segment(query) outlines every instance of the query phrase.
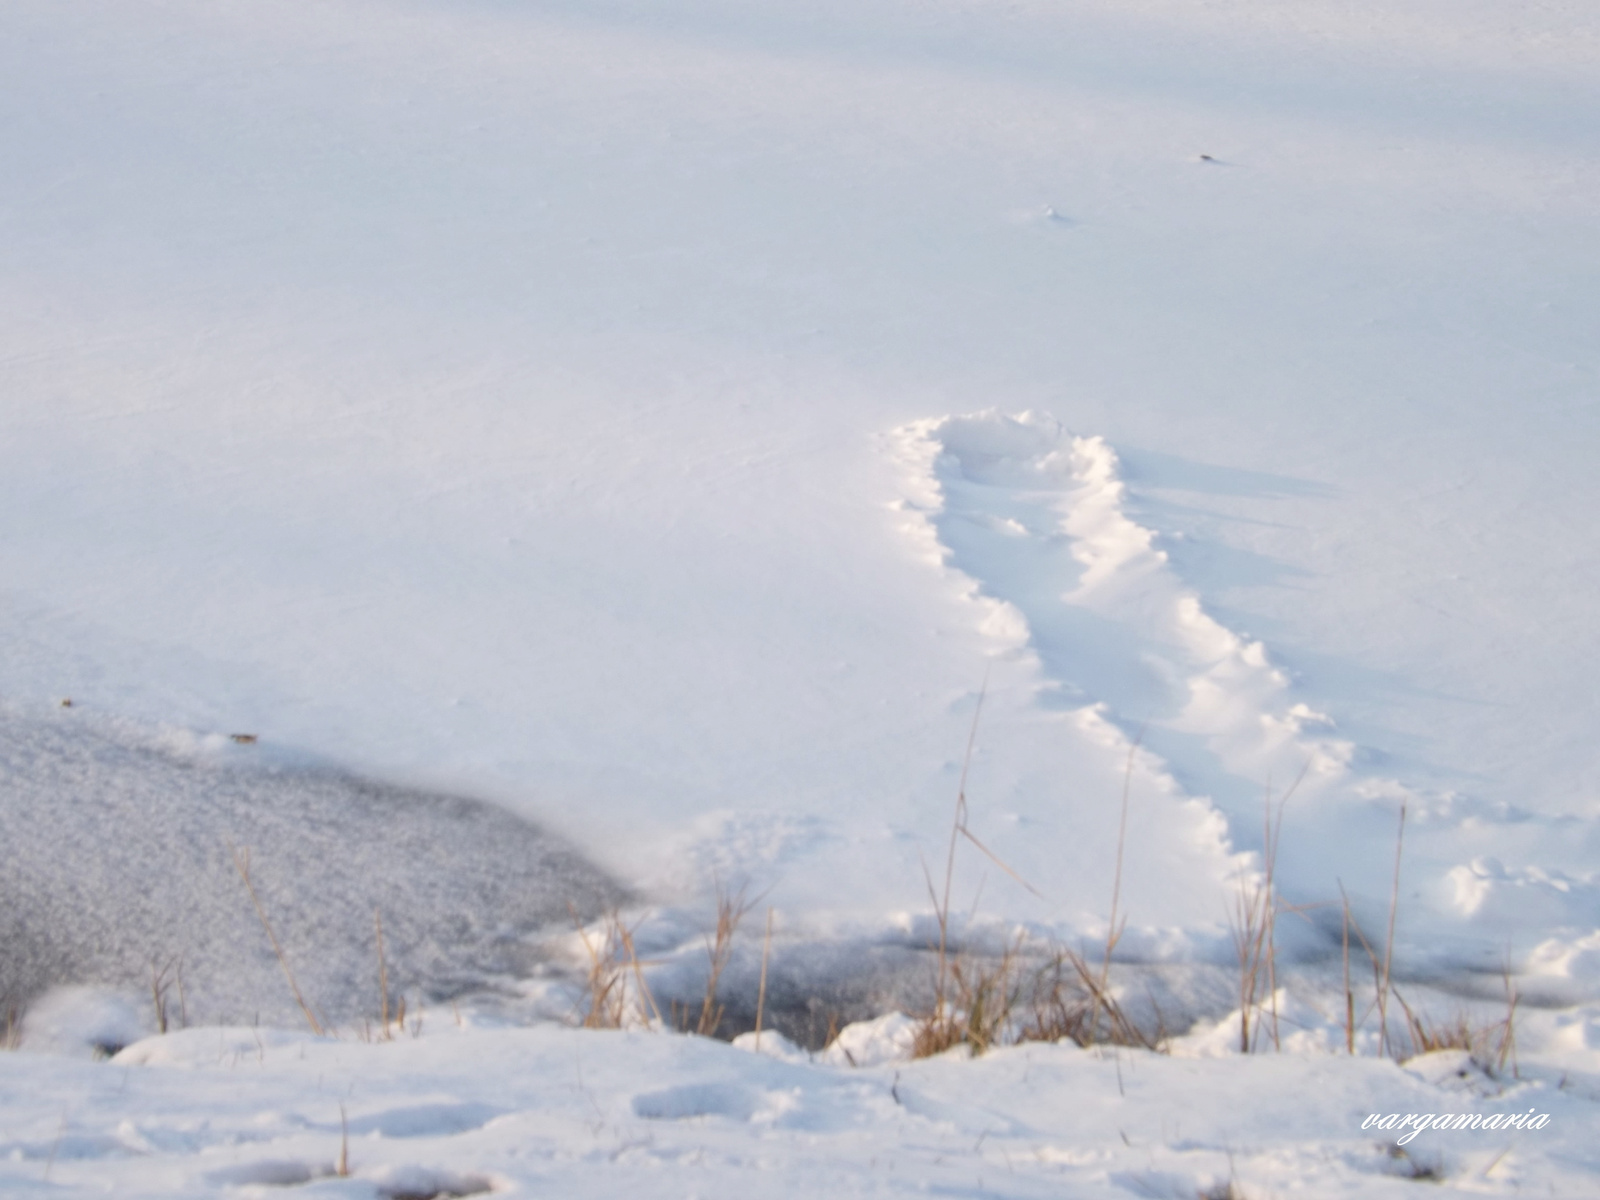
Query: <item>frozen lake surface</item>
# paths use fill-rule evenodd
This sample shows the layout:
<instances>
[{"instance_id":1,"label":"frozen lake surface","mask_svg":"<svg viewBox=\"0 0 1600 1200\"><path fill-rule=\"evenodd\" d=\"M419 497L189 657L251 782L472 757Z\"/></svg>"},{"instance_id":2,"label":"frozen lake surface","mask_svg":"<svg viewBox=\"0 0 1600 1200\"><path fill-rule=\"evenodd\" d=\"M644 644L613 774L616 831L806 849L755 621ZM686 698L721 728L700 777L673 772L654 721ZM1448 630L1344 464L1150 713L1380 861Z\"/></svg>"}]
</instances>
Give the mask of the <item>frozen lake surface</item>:
<instances>
[{"instance_id":1,"label":"frozen lake surface","mask_svg":"<svg viewBox=\"0 0 1600 1200\"><path fill-rule=\"evenodd\" d=\"M1094 951L1125 916L1117 970L1226 1025L1230 902L1265 870L1264 804L1283 802L1274 876L1282 957L1311 1041L1324 1041L1349 903L1418 993L1490 1004L1507 967L1529 1003L1529 1085L1568 1095L1600 1046L1600 692L1597 270L1600 266L1600 22L1577 0L1219 0L332 0L317 4L10 0L0 18L0 925L0 987L32 998L24 1046L68 1053L152 1031L149 964L183 955L200 1017L283 1025L297 1016L227 848L249 846L253 873L317 1004L353 1016L370 1006L375 908L408 988L472 1000L465 1032L572 1010L556 974L583 964L569 919L622 903L663 995L692 997L718 886L776 911L775 983L790 1030L918 999L962 776L967 819L949 893L962 940L994 950L1016 933ZM699 1101L638 1102L748 1139L791 1084L761 1074ZM1562 1141L1441 1164L1460 1186L1563 1188ZM1221 1168L1095 1162L1082 1188L1184 1196L1222 1182ZM166 1136L71 1129L57 1156L81 1152L82 1188ZM209 1173L203 1137L138 1186L166 1196L271 1182ZM596 1102L624 1148L666 1127L620 1089ZM30 1126L3 1143L34 1187L55 1135ZM18 1096L79 1085L7 1055ZM850 1181L821 1195L893 1190L840 1141ZM729 978L746 1008L760 949L747 928ZM1193 1127L1163 1108L1151 1142L1180 1157ZM948 1123L980 1161L986 1125L965 1108ZM206 1107L209 1083L163 1111L178 1126ZM668 1048L646 1091L688 1086ZM1128 1151L1030 1144L1037 1160ZM532 1113L551 1098L453 1099ZM139 1060L189 1072L195 1049Z\"/></svg>"}]
</instances>

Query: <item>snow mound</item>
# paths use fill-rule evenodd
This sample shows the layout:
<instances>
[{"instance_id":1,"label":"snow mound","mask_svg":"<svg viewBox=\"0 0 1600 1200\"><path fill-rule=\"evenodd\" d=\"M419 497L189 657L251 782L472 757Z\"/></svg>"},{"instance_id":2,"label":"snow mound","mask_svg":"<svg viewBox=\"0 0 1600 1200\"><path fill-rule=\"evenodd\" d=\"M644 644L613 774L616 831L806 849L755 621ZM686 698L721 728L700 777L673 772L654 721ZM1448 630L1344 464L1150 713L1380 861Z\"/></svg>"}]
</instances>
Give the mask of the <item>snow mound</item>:
<instances>
[{"instance_id":1,"label":"snow mound","mask_svg":"<svg viewBox=\"0 0 1600 1200\"><path fill-rule=\"evenodd\" d=\"M822 1061L835 1065L874 1066L911 1059L918 1022L901 1012L891 1012L871 1021L855 1022L845 1027L821 1055Z\"/></svg>"}]
</instances>

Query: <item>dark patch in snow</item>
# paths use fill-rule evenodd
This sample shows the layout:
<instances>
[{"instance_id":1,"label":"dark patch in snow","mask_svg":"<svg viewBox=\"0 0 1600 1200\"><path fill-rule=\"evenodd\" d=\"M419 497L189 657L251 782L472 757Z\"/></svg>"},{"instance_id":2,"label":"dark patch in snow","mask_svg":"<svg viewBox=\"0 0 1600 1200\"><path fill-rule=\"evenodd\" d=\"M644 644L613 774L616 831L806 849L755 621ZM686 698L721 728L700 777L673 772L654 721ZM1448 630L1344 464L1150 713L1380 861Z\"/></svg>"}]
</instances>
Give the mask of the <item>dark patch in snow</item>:
<instances>
[{"instance_id":1,"label":"dark patch in snow","mask_svg":"<svg viewBox=\"0 0 1600 1200\"><path fill-rule=\"evenodd\" d=\"M329 1164L310 1165L290 1160L265 1160L214 1171L207 1176L208 1182L223 1186L243 1186L292 1187L305 1185L317 1179L333 1175L335 1169Z\"/></svg>"},{"instance_id":2,"label":"dark patch in snow","mask_svg":"<svg viewBox=\"0 0 1600 1200\"><path fill-rule=\"evenodd\" d=\"M373 910L381 910L391 993L438 1000L536 969L539 930L569 923L568 903L586 917L627 900L626 891L564 842L504 809L460 797L390 786L338 773L278 767L226 754L183 754L65 713L47 721L0 713L0 830L5 849L0 879L0 1013L57 984L105 984L149 996L153 971L181 959L182 998L174 976L165 995L170 1022L242 1022L295 1023L300 1017L234 865L229 845L249 848L252 879L306 997L329 1022L358 1020L378 1012Z\"/></svg>"},{"instance_id":3,"label":"dark patch in snow","mask_svg":"<svg viewBox=\"0 0 1600 1200\"><path fill-rule=\"evenodd\" d=\"M376 1189L377 1195L385 1200L448 1200L487 1193L493 1190L493 1183L482 1176L411 1167L394 1170Z\"/></svg>"},{"instance_id":4,"label":"dark patch in snow","mask_svg":"<svg viewBox=\"0 0 1600 1200\"><path fill-rule=\"evenodd\" d=\"M658 1120L677 1120L706 1116L719 1116L740 1121L748 1121L755 1111L756 1101L749 1089L732 1084L689 1084L638 1096L633 1100L633 1110L640 1118Z\"/></svg>"}]
</instances>

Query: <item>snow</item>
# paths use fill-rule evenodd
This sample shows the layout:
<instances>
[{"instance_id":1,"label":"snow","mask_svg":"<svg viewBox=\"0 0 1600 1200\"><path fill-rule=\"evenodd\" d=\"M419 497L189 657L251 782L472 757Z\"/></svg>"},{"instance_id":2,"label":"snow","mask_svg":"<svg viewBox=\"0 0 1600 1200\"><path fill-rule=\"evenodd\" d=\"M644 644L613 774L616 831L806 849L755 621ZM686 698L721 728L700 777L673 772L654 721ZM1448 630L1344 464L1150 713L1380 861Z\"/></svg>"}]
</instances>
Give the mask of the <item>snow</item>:
<instances>
[{"instance_id":1,"label":"snow","mask_svg":"<svg viewBox=\"0 0 1600 1200\"><path fill-rule=\"evenodd\" d=\"M1227 1184L1230 1149L1248 1189L1382 1190L1401 1160L1372 1149L1348 1114L1428 1101L1436 1084L1374 1058L1338 1059L1342 890L1365 932L1385 932L1404 813L1395 964L1410 994L1492 1015L1506 967L1526 999L1528 1078L1494 1084L1557 1113L1512 1148L1450 1142L1440 1168L1461 1187L1583 1190L1593 1087L1561 1088L1561 1070L1593 1071L1600 955L1596 477L1600 31L1590 5L1479 0L651 0L330 0L317 4L10 0L0 28L0 1006L26 1004L22 1054L0 1054L4 1188L124 1188L159 1196L284 1186L355 1196L458 1187L747 1191L763 1156L802 1193L891 1190L882 1155L933 1187L1187 1195ZM952 928L964 946L1101 946L1119 918L1118 983L1196 1021L1187 1057L1112 1056L1143 1083L1109 1093L1106 1054L1030 1045L967 1062L904 1063L905 1008L926 1002L936 892L963 779L968 830L952 874ZM694 999L718 886L775 911L774 1019L760 1056L662 1034L561 1031L584 954L571 926L622 904L662 999ZM1292 1054L1230 1056L1230 900L1263 875L1263 804L1283 811L1275 872ZM397 990L434 1006L427 1037L370 1046L374 909L383 914ZM245 848L289 958L344 1042L307 1041L228 848ZM151 965L182 960L196 1025L107 1064L73 1060L154 1032ZM726 977L734 1026L748 1027L763 950L747 924ZM366 1151L349 1181L326 1176L339 1095ZM520 1079L582 1053L594 1093ZM457 1142L411 1155L384 1105ZM815 1061L799 1046L831 1012L850 1032ZM1129 1099L1143 1134L1106 1124Z\"/></svg>"},{"instance_id":2,"label":"snow","mask_svg":"<svg viewBox=\"0 0 1600 1200\"><path fill-rule=\"evenodd\" d=\"M134 1044L103 1064L8 1055L0 1165L12 1195L93 1195L112 1182L121 1196L279 1195L391 1196L401 1191L583 1196L890 1195L950 1191L981 1196L1196 1196L1232 1182L1246 1194L1406 1195L1416 1173L1433 1170L1464 1192L1584 1194L1595 1169L1594 1072L1491 1080L1448 1051L1400 1067L1386 1059L1288 1054L1205 1060L1038 1044L997 1051L972 1061L957 1053L912 1063L841 1067L691 1037L562 1029L457 1026L447 1018L418 1036L368 1044L231 1028L195 1029ZM1361 1128L1368 1117L1417 1114L1530 1115L1544 1127L1380 1135ZM350 1175L334 1174L342 1154Z\"/></svg>"}]
</instances>

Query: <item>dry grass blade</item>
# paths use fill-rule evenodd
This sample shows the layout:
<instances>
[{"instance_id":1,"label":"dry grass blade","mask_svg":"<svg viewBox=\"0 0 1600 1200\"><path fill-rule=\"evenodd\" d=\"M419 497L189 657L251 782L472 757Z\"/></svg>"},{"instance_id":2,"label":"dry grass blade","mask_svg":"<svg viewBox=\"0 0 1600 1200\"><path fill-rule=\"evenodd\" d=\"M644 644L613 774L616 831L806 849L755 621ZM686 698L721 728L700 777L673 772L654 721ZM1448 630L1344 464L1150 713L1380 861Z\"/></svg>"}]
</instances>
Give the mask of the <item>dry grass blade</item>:
<instances>
[{"instance_id":1,"label":"dry grass blade","mask_svg":"<svg viewBox=\"0 0 1600 1200\"><path fill-rule=\"evenodd\" d=\"M1504 1018L1496 1069L1503 1073L1509 1055L1514 1077L1521 1077L1517 1060L1515 1034L1515 1022L1519 998L1512 974L1509 953L1509 949L1502 973L1506 998L1506 1014Z\"/></svg>"},{"instance_id":2,"label":"dry grass blade","mask_svg":"<svg viewBox=\"0 0 1600 1200\"><path fill-rule=\"evenodd\" d=\"M1090 1028L1096 1027L1099 1019L1098 1008L1100 997L1107 992L1111 960L1116 946L1120 940L1125 924L1125 917L1119 922L1119 908L1125 849L1127 822L1130 804L1132 775L1138 749L1146 732L1142 729L1129 747L1122 788L1113 885L1108 926L1100 977L1093 991L1089 1021Z\"/></svg>"},{"instance_id":3,"label":"dry grass blade","mask_svg":"<svg viewBox=\"0 0 1600 1200\"><path fill-rule=\"evenodd\" d=\"M772 934L773 920L773 910L770 905L767 910L765 928L754 1031L755 1035L755 1051L759 1054L761 1040Z\"/></svg>"},{"instance_id":4,"label":"dry grass blade","mask_svg":"<svg viewBox=\"0 0 1600 1200\"><path fill-rule=\"evenodd\" d=\"M988 672L987 667L976 703L964 753L950 835L942 893L937 891L927 863L923 862L925 881L934 910L938 933L933 1009L923 1018L914 1040L914 1053L919 1057L939 1053L960 1041L960 1023L952 1008L952 986L955 982L950 951L950 911L956 853L960 838L965 836L986 855L999 862L968 830L966 790L981 716L987 692ZM1014 875L1010 868L1001 862L1002 869Z\"/></svg>"},{"instance_id":5,"label":"dry grass blade","mask_svg":"<svg viewBox=\"0 0 1600 1200\"><path fill-rule=\"evenodd\" d=\"M1346 931L1353 932L1373 969L1374 1000L1366 1012L1376 1010L1384 1027L1380 1034L1380 1053L1400 1059L1441 1050L1465 1050L1481 1063L1503 1072L1508 1058L1515 1058L1515 1020L1519 1000L1508 961L1503 968L1506 1004L1504 1017L1486 1024L1474 1024L1463 1011L1442 1022L1429 1017L1409 1004L1392 978L1392 943L1380 957L1351 911L1349 901L1340 884ZM1387 1000L1391 995L1401 1009L1409 1046L1403 1053L1387 1030ZM1347 960L1345 971L1347 1046L1353 1054L1356 1020ZM1393 928L1393 899L1389 926Z\"/></svg>"},{"instance_id":6,"label":"dry grass blade","mask_svg":"<svg viewBox=\"0 0 1600 1200\"><path fill-rule=\"evenodd\" d=\"M1351 981L1350 966L1350 938L1351 916L1348 898L1345 894L1341 880L1340 887L1343 910L1342 945L1343 982L1345 1002L1345 1024L1347 1052L1352 1057L1355 1053L1355 1020L1354 993Z\"/></svg>"},{"instance_id":7,"label":"dry grass blade","mask_svg":"<svg viewBox=\"0 0 1600 1200\"><path fill-rule=\"evenodd\" d=\"M1373 1006L1378 1013L1380 1053L1386 1057L1399 1057L1391 1038L1388 1016L1388 999L1394 992L1392 977L1394 938L1398 909L1404 830L1407 812L1406 804L1403 800L1400 807L1385 951L1380 958L1351 911L1349 900L1341 882L1340 888L1346 930L1354 932L1368 958L1373 970ZM1349 982L1347 945L1346 949L1347 1045L1353 1054L1354 1032L1354 1002ZM1412 1013L1401 999L1401 1004L1407 1015L1408 1029L1414 1043L1419 1032L1430 1038L1433 1033L1411 1027Z\"/></svg>"},{"instance_id":8,"label":"dry grass blade","mask_svg":"<svg viewBox=\"0 0 1600 1200\"><path fill-rule=\"evenodd\" d=\"M1241 880L1230 917L1230 924L1238 965L1238 993L1240 1017L1240 1053L1251 1053L1255 1043L1252 1034L1252 1020L1260 1006L1260 994L1266 984L1264 964L1268 942L1266 931L1273 909L1272 895L1269 886Z\"/></svg>"},{"instance_id":9,"label":"dry grass blade","mask_svg":"<svg viewBox=\"0 0 1600 1200\"><path fill-rule=\"evenodd\" d=\"M158 962L151 961L151 982L150 987L157 1032L163 1035L168 1032L168 1024L166 995L167 987L165 967L159 967Z\"/></svg>"},{"instance_id":10,"label":"dry grass blade","mask_svg":"<svg viewBox=\"0 0 1600 1200\"><path fill-rule=\"evenodd\" d=\"M726 1008L718 1002L717 996L720 979L732 956L733 940L740 923L753 905L746 897L746 888L742 887L736 892L729 893L719 883L717 887L717 917L714 935L706 937L706 945L709 962L705 993L701 1006L696 1031L701 1036L714 1036L721 1023Z\"/></svg>"},{"instance_id":11,"label":"dry grass blade","mask_svg":"<svg viewBox=\"0 0 1600 1200\"><path fill-rule=\"evenodd\" d=\"M249 848L231 847L235 866L244 884L297 1004L305 1017L313 1033L318 1036L324 1036L326 1032L302 994L291 968L267 916L250 876Z\"/></svg>"},{"instance_id":12,"label":"dry grass blade","mask_svg":"<svg viewBox=\"0 0 1600 1200\"><path fill-rule=\"evenodd\" d=\"M154 959L151 964L151 994L158 1033L165 1035L169 1030L169 993L175 984L178 990L180 1005L180 1019L183 1026L187 1026L187 1015L182 980L182 955L175 955L164 964Z\"/></svg>"},{"instance_id":13,"label":"dry grass blade","mask_svg":"<svg viewBox=\"0 0 1600 1200\"><path fill-rule=\"evenodd\" d=\"M1383 991L1383 974L1381 962L1351 909L1348 898L1341 882L1339 886L1344 907L1347 928L1354 933L1368 959L1373 972L1373 989L1374 1000L1361 1020L1377 1006L1377 998ZM1347 1000L1347 1009L1351 1023L1355 1025L1353 998L1352 993ZM1353 1045L1353 1032L1347 1036Z\"/></svg>"},{"instance_id":14,"label":"dry grass blade","mask_svg":"<svg viewBox=\"0 0 1600 1200\"><path fill-rule=\"evenodd\" d=\"M1024 878L1013 868L991 850L973 834L967 825L961 824L956 831L1012 879L1026 890L1040 899L1048 898Z\"/></svg>"},{"instance_id":15,"label":"dry grass blade","mask_svg":"<svg viewBox=\"0 0 1600 1200\"><path fill-rule=\"evenodd\" d=\"M623 926L618 922L619 936L639 993L657 1025L663 1024L662 1015L644 978L642 970L643 965L636 951L633 940L633 930Z\"/></svg>"},{"instance_id":16,"label":"dry grass blade","mask_svg":"<svg viewBox=\"0 0 1600 1200\"><path fill-rule=\"evenodd\" d=\"M1382 1052L1387 1056L1391 1054L1387 1016L1388 1000L1392 983L1392 963L1399 898L1403 840L1407 809L1406 802L1402 800L1400 808L1386 945L1382 971L1382 978L1378 993L1378 1006Z\"/></svg>"},{"instance_id":17,"label":"dry grass blade","mask_svg":"<svg viewBox=\"0 0 1600 1200\"><path fill-rule=\"evenodd\" d=\"M375 906L374 915L376 948L378 963L378 982L380 994L380 1017L382 1028L382 1039L391 1040L390 1021L389 988L381 916L381 911Z\"/></svg>"},{"instance_id":18,"label":"dry grass blade","mask_svg":"<svg viewBox=\"0 0 1600 1200\"><path fill-rule=\"evenodd\" d=\"M1276 889L1276 867L1285 807L1305 779L1311 764L1309 760L1294 782L1274 805L1269 783L1263 803L1262 874L1258 882L1241 877L1228 918L1237 957L1240 1022L1240 1053L1250 1053L1256 1048L1260 1035L1260 1017L1264 1008L1269 1018L1274 1049L1281 1049L1277 995L1275 931L1279 905Z\"/></svg>"},{"instance_id":19,"label":"dry grass blade","mask_svg":"<svg viewBox=\"0 0 1600 1200\"><path fill-rule=\"evenodd\" d=\"M967 808L966 791L979 723L987 692L988 672L987 667L975 708L964 755L948 849L946 869L942 896L933 896L939 933L936 990L933 1020L938 1022L946 1019L949 977L949 919L954 867L959 836L967 824ZM929 892L933 894L931 876L928 880Z\"/></svg>"}]
</instances>

